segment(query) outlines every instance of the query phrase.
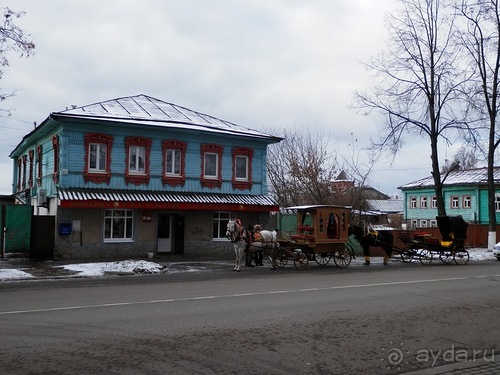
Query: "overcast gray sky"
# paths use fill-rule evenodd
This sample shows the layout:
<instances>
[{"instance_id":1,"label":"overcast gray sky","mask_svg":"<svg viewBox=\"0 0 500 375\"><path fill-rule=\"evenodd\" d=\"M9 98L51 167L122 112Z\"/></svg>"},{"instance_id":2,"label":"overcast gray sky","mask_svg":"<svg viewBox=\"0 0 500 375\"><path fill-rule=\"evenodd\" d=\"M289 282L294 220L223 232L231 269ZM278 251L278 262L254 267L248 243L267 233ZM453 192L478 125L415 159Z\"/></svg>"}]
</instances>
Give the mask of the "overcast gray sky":
<instances>
[{"instance_id":1,"label":"overcast gray sky","mask_svg":"<svg viewBox=\"0 0 500 375\"><path fill-rule=\"evenodd\" d=\"M8 156L24 135L33 129L33 122L41 123L52 112L63 110L72 105L84 105L123 96L144 94L248 127L268 131L291 127L316 129L327 137L330 149L345 150L352 139L357 139L360 150L368 146L370 137L376 137L383 119L376 116L363 117L349 110L354 90L362 90L371 84L371 78L361 63L383 51L387 45L387 32L384 25L384 15L395 8L396 0L134 0L0 0L0 5L28 13L16 23L32 34L36 47L34 56L24 60L10 54L10 65L0 83L3 92L16 90L16 96L0 104L3 109L12 108L12 117L0 119L0 173L5 177L0 180L0 192L11 192L13 163ZM430 150L427 140L410 139L392 164L381 158L370 176L369 184L389 195L398 194L397 186L430 175ZM451 158L455 152L444 148L440 156Z\"/></svg>"}]
</instances>

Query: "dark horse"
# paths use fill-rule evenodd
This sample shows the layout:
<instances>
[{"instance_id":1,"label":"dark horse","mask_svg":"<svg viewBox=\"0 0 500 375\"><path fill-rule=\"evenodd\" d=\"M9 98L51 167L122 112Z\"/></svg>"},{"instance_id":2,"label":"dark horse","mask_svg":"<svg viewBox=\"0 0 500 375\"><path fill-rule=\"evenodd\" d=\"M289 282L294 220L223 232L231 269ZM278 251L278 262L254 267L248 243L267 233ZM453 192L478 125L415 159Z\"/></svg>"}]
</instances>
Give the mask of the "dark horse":
<instances>
[{"instance_id":1,"label":"dark horse","mask_svg":"<svg viewBox=\"0 0 500 375\"><path fill-rule=\"evenodd\" d=\"M363 249L363 253L365 260L364 265L370 265L370 255L369 250L370 246L378 247L382 247L386 254L384 257L384 265L388 265L388 261L392 254L394 237L390 231L384 230L375 231L370 227L365 228L365 226L359 225L349 225L349 234L353 234L356 239L360 244Z\"/></svg>"}]
</instances>

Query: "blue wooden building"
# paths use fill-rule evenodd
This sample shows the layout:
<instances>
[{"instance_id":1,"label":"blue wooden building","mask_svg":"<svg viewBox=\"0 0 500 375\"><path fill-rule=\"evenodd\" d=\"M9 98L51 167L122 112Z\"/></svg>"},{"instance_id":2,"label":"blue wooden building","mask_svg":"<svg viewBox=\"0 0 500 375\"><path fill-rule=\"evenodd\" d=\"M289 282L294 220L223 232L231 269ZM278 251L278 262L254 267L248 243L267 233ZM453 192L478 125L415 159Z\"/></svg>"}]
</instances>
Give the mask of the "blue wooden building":
<instances>
[{"instance_id":1,"label":"blue wooden building","mask_svg":"<svg viewBox=\"0 0 500 375\"><path fill-rule=\"evenodd\" d=\"M483 224L488 224L488 205L487 168L476 168L467 170L460 170L452 172L447 176L443 185L444 201L447 215L461 215L468 223ZM399 187L403 191L404 205L404 219L412 228L436 227L437 204L433 178L431 176L411 182ZM496 197L495 204L496 208L497 222L500 222L500 183L497 183ZM500 167L495 167L494 172L495 181L500 181Z\"/></svg>"},{"instance_id":2,"label":"blue wooden building","mask_svg":"<svg viewBox=\"0 0 500 375\"><path fill-rule=\"evenodd\" d=\"M267 224L270 212L278 210L276 202L267 192L266 172L267 145L281 141L280 138L144 95L109 100L52 113L37 127L23 138L10 155L13 160L13 190L19 204L31 204L34 216L46 215L55 217L54 258L89 258L143 256L147 253L164 254L179 254L215 257L231 253L225 235L226 222L237 217L247 224Z\"/></svg>"}]
</instances>

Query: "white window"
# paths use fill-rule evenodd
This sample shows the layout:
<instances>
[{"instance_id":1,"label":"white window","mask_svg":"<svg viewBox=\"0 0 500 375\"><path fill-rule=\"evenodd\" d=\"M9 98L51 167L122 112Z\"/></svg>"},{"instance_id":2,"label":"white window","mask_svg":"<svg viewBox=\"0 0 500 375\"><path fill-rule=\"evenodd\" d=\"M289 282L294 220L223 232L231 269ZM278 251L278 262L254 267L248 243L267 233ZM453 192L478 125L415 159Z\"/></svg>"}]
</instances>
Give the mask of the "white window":
<instances>
[{"instance_id":1,"label":"white window","mask_svg":"<svg viewBox=\"0 0 500 375\"><path fill-rule=\"evenodd\" d=\"M430 227L437 227L437 220L433 219L431 219L430 222Z\"/></svg>"},{"instance_id":2,"label":"white window","mask_svg":"<svg viewBox=\"0 0 500 375\"><path fill-rule=\"evenodd\" d=\"M105 210L104 219L104 242L132 242L133 224L133 210Z\"/></svg>"},{"instance_id":3,"label":"white window","mask_svg":"<svg viewBox=\"0 0 500 375\"><path fill-rule=\"evenodd\" d=\"M129 173L144 174L145 172L146 148L142 146L130 146L129 151Z\"/></svg>"},{"instance_id":4,"label":"white window","mask_svg":"<svg viewBox=\"0 0 500 375\"><path fill-rule=\"evenodd\" d=\"M420 227L425 228L427 227L427 220L420 220Z\"/></svg>"},{"instance_id":5,"label":"white window","mask_svg":"<svg viewBox=\"0 0 500 375\"><path fill-rule=\"evenodd\" d=\"M236 214L229 212L214 212L213 219L213 239L216 240L227 239L225 235L226 234L227 226L229 220L236 220Z\"/></svg>"},{"instance_id":6,"label":"white window","mask_svg":"<svg viewBox=\"0 0 500 375\"><path fill-rule=\"evenodd\" d=\"M416 219L412 219L411 222L411 228L414 229L417 227L417 221Z\"/></svg>"},{"instance_id":7,"label":"white window","mask_svg":"<svg viewBox=\"0 0 500 375\"><path fill-rule=\"evenodd\" d=\"M434 195L431 199L431 208L435 209L436 207L437 209L437 197L435 196Z\"/></svg>"},{"instance_id":8,"label":"white window","mask_svg":"<svg viewBox=\"0 0 500 375\"><path fill-rule=\"evenodd\" d=\"M181 150L179 149L167 149L166 152L166 160L165 164L166 168L165 174L169 176L180 176L181 174Z\"/></svg>"},{"instance_id":9,"label":"white window","mask_svg":"<svg viewBox=\"0 0 500 375\"><path fill-rule=\"evenodd\" d=\"M250 159L246 156L244 156L239 155L235 157L235 179L237 180L244 181L248 181L248 161Z\"/></svg>"},{"instance_id":10,"label":"white window","mask_svg":"<svg viewBox=\"0 0 500 375\"><path fill-rule=\"evenodd\" d=\"M451 196L451 208L455 209L459 208L459 197L457 196Z\"/></svg>"},{"instance_id":11,"label":"white window","mask_svg":"<svg viewBox=\"0 0 500 375\"><path fill-rule=\"evenodd\" d=\"M420 200L420 207L423 208L427 208L427 197L421 197Z\"/></svg>"},{"instance_id":12,"label":"white window","mask_svg":"<svg viewBox=\"0 0 500 375\"><path fill-rule=\"evenodd\" d=\"M204 156L204 178L211 179L217 179L218 177L218 154L214 153L205 153Z\"/></svg>"},{"instance_id":13,"label":"white window","mask_svg":"<svg viewBox=\"0 0 500 375\"><path fill-rule=\"evenodd\" d=\"M410 200L410 208L414 209L417 208L417 198L415 197L411 197Z\"/></svg>"},{"instance_id":14,"label":"white window","mask_svg":"<svg viewBox=\"0 0 500 375\"><path fill-rule=\"evenodd\" d=\"M496 195L495 198L495 209L496 211L500 211L500 195Z\"/></svg>"},{"instance_id":15,"label":"white window","mask_svg":"<svg viewBox=\"0 0 500 375\"><path fill-rule=\"evenodd\" d=\"M471 207L471 196L469 195L465 195L463 198L463 208L468 209L472 208Z\"/></svg>"},{"instance_id":16,"label":"white window","mask_svg":"<svg viewBox=\"0 0 500 375\"><path fill-rule=\"evenodd\" d=\"M106 172L107 144L102 143L89 143L89 159L88 161L89 171L93 171Z\"/></svg>"}]
</instances>

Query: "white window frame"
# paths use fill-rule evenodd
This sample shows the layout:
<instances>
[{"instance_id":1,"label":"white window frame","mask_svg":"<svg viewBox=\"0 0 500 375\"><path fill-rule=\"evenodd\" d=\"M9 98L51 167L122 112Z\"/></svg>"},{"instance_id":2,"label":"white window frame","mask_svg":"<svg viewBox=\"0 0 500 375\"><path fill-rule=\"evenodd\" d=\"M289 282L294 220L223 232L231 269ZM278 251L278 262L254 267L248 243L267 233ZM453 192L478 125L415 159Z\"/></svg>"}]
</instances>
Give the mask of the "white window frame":
<instances>
[{"instance_id":1,"label":"white window frame","mask_svg":"<svg viewBox=\"0 0 500 375\"><path fill-rule=\"evenodd\" d=\"M463 208L466 209L471 209L472 205L472 199L471 195L464 195L463 198Z\"/></svg>"},{"instance_id":2,"label":"white window frame","mask_svg":"<svg viewBox=\"0 0 500 375\"><path fill-rule=\"evenodd\" d=\"M411 229L416 229L417 227L418 221L415 219L411 219Z\"/></svg>"},{"instance_id":3,"label":"white window frame","mask_svg":"<svg viewBox=\"0 0 500 375\"><path fill-rule=\"evenodd\" d=\"M413 196L411 197L410 198L410 209L416 209L417 207L417 197Z\"/></svg>"},{"instance_id":4,"label":"white window frame","mask_svg":"<svg viewBox=\"0 0 500 375\"><path fill-rule=\"evenodd\" d=\"M182 154L182 150L178 149L166 149L165 154L165 176L181 176L181 166Z\"/></svg>"},{"instance_id":5,"label":"white window frame","mask_svg":"<svg viewBox=\"0 0 500 375\"><path fill-rule=\"evenodd\" d=\"M459 207L459 197L454 195L450 197L450 208L454 209L458 209Z\"/></svg>"},{"instance_id":6,"label":"white window frame","mask_svg":"<svg viewBox=\"0 0 500 375\"><path fill-rule=\"evenodd\" d=\"M225 236L228 220L236 220L236 214L232 212L222 211L217 211L213 213L213 222L212 235L214 241L229 241Z\"/></svg>"},{"instance_id":7,"label":"white window frame","mask_svg":"<svg viewBox=\"0 0 500 375\"><path fill-rule=\"evenodd\" d=\"M129 155L128 168L130 174L146 174L146 147L142 146L134 145L129 146Z\"/></svg>"},{"instance_id":8,"label":"white window frame","mask_svg":"<svg viewBox=\"0 0 500 375\"><path fill-rule=\"evenodd\" d=\"M428 225L427 220L420 220L419 223L419 227L423 228L427 228Z\"/></svg>"},{"instance_id":9,"label":"white window frame","mask_svg":"<svg viewBox=\"0 0 500 375\"><path fill-rule=\"evenodd\" d=\"M217 179L219 178L218 173L219 167L218 162L219 164L219 153L205 152L204 155L204 171L203 171L205 180L206 179ZM207 169L208 169L214 165L212 158L216 159L215 160L215 164L214 168L215 170L215 174L207 174Z\"/></svg>"},{"instance_id":10,"label":"white window frame","mask_svg":"<svg viewBox=\"0 0 500 375\"><path fill-rule=\"evenodd\" d=\"M133 242L134 222L134 211L125 209L104 209L103 232L104 243L114 243ZM118 227L120 221L123 221L123 234L119 236L117 225Z\"/></svg>"},{"instance_id":11,"label":"white window frame","mask_svg":"<svg viewBox=\"0 0 500 375\"><path fill-rule=\"evenodd\" d=\"M426 196L422 196L421 198L420 196L420 208L426 209L427 207L427 198Z\"/></svg>"},{"instance_id":12,"label":"white window frame","mask_svg":"<svg viewBox=\"0 0 500 375\"><path fill-rule=\"evenodd\" d=\"M498 212L500 211L500 194L495 194L495 211Z\"/></svg>"},{"instance_id":13,"label":"white window frame","mask_svg":"<svg viewBox=\"0 0 500 375\"><path fill-rule=\"evenodd\" d=\"M107 162L107 144L103 143L89 143L89 150L88 171L93 172L106 172ZM92 157L93 153L95 156L95 166L92 166ZM100 167L103 166L103 168Z\"/></svg>"},{"instance_id":14,"label":"white window frame","mask_svg":"<svg viewBox=\"0 0 500 375\"><path fill-rule=\"evenodd\" d=\"M432 209L436 209L437 207L437 198L436 196L432 196L431 199L431 207Z\"/></svg>"},{"instance_id":15,"label":"white window frame","mask_svg":"<svg viewBox=\"0 0 500 375\"><path fill-rule=\"evenodd\" d=\"M437 221L436 219L432 219L430 220L429 221L429 226L432 227L437 227Z\"/></svg>"},{"instance_id":16,"label":"white window frame","mask_svg":"<svg viewBox=\"0 0 500 375\"><path fill-rule=\"evenodd\" d=\"M248 174L249 168L249 157L245 155L236 155L235 158L235 180L238 181L248 181L249 179L249 172ZM239 175L243 170L244 174L245 175Z\"/></svg>"}]
</instances>

